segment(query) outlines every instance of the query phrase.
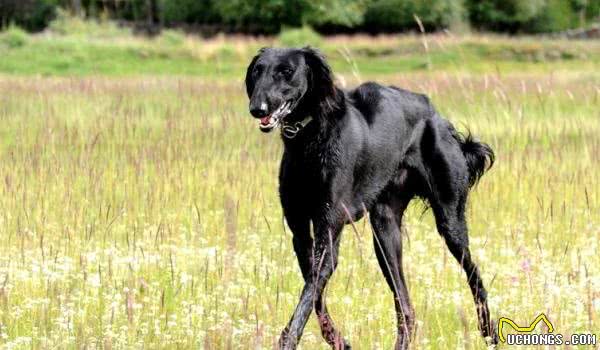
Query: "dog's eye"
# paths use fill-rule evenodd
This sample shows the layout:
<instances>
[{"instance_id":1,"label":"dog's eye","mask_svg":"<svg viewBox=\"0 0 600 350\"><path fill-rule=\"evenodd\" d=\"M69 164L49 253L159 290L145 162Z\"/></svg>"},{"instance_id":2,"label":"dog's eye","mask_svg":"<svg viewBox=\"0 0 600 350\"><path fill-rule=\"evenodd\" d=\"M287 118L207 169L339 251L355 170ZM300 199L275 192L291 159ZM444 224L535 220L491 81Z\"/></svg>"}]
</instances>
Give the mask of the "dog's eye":
<instances>
[{"instance_id":1,"label":"dog's eye","mask_svg":"<svg viewBox=\"0 0 600 350\"><path fill-rule=\"evenodd\" d=\"M291 68L282 68L279 73L285 78L288 79L292 76L294 72L293 71Z\"/></svg>"}]
</instances>

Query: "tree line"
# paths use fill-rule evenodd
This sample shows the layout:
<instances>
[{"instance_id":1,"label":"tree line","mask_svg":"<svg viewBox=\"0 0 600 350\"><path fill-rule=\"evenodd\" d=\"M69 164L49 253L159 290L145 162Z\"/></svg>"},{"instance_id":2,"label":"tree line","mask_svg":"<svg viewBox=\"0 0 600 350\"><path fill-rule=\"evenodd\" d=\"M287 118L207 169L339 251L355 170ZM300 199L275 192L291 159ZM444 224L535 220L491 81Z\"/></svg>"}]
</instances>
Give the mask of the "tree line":
<instances>
[{"instance_id":1,"label":"tree line","mask_svg":"<svg viewBox=\"0 0 600 350\"><path fill-rule=\"evenodd\" d=\"M417 29L417 16L425 30L430 31L452 28L472 28L478 30L514 33L530 33L553 32L586 25L600 18L600 0L0 0L0 24L4 27L14 24L31 31L43 30L61 8L75 15L87 18L111 19L131 23L154 32L163 27L186 27L206 32L214 31L237 32L253 34L277 34L282 28L308 25L323 33L346 32L396 32Z\"/></svg>"}]
</instances>

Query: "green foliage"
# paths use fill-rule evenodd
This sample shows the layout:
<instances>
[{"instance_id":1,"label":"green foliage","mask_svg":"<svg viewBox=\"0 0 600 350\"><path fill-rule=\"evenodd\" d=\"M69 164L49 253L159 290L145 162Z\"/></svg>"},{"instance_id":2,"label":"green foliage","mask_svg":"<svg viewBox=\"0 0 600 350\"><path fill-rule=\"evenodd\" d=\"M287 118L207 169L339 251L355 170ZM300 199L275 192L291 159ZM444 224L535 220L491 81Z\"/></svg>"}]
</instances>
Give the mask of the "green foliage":
<instances>
[{"instance_id":1,"label":"green foliage","mask_svg":"<svg viewBox=\"0 0 600 350\"><path fill-rule=\"evenodd\" d=\"M323 26L344 27L348 28L359 27L364 22L364 14L366 10L367 4L370 0L331 0L324 2L314 2L310 12L305 18L308 25L325 27Z\"/></svg>"},{"instance_id":2,"label":"green foliage","mask_svg":"<svg viewBox=\"0 0 600 350\"><path fill-rule=\"evenodd\" d=\"M0 33L0 42L5 45L9 48L16 48L24 46L27 42L29 38L29 34L19 27L15 25L10 25L8 29Z\"/></svg>"},{"instance_id":3,"label":"green foliage","mask_svg":"<svg viewBox=\"0 0 600 350\"><path fill-rule=\"evenodd\" d=\"M41 30L46 27L49 22L53 17L55 12L56 6L58 0L0 0L0 26L6 26L11 23L18 25L28 30L35 31Z\"/></svg>"},{"instance_id":4,"label":"green foliage","mask_svg":"<svg viewBox=\"0 0 600 350\"><path fill-rule=\"evenodd\" d=\"M125 37L132 34L129 29L119 27L115 22L101 19L86 20L78 16L74 16L63 10L59 9L54 20L49 23L49 29L54 33L62 35L78 35L92 37L101 37L108 38Z\"/></svg>"},{"instance_id":5,"label":"green foliage","mask_svg":"<svg viewBox=\"0 0 600 350\"><path fill-rule=\"evenodd\" d=\"M282 45L290 47L318 46L322 43L322 37L309 26L304 26L300 28L287 28L282 30L278 37L278 40Z\"/></svg>"},{"instance_id":6,"label":"green foliage","mask_svg":"<svg viewBox=\"0 0 600 350\"><path fill-rule=\"evenodd\" d=\"M0 45L3 45L9 48L17 48L26 45L29 39L29 35L22 29L12 24L6 31L0 33Z\"/></svg>"},{"instance_id":7,"label":"green foliage","mask_svg":"<svg viewBox=\"0 0 600 350\"><path fill-rule=\"evenodd\" d=\"M215 22L221 18L215 10L214 5L215 1L211 0L161 0L162 19L166 24L173 23L190 23L194 24L199 23L210 23Z\"/></svg>"},{"instance_id":8,"label":"green foliage","mask_svg":"<svg viewBox=\"0 0 600 350\"><path fill-rule=\"evenodd\" d=\"M531 20L543 10L545 0L519 1L521 0L467 0L467 6L471 23L480 28L491 30L498 30L505 28L511 31L515 31L520 28L523 24Z\"/></svg>"},{"instance_id":9,"label":"green foliage","mask_svg":"<svg viewBox=\"0 0 600 350\"><path fill-rule=\"evenodd\" d=\"M600 18L600 0L373 0L328 0L324 1L294 0L132 0L125 1L80 0L78 6L74 0L0 0L0 25L16 24L28 30L37 30L45 28L58 12L59 22L54 23L54 31L79 30L78 23L64 23L64 13L77 14L86 19L115 19L135 22L138 27L146 27L152 33L157 33L160 26L210 25L210 31L234 31L256 34L275 34L288 27L297 28L308 25L321 32L344 31L365 31L374 32L414 30L418 28L415 18L417 15L428 31L449 28L458 28L471 25L479 29L506 32L550 32L588 24ZM68 27L61 29L59 23Z\"/></svg>"},{"instance_id":10,"label":"green foliage","mask_svg":"<svg viewBox=\"0 0 600 350\"><path fill-rule=\"evenodd\" d=\"M304 21L304 16L311 13L312 6L310 0L296 0L292 1L280 0L233 0L229 1L215 2L215 8L223 20L224 24L230 25L233 29L254 33L275 33L279 32L282 26L301 26Z\"/></svg>"},{"instance_id":11,"label":"green foliage","mask_svg":"<svg viewBox=\"0 0 600 350\"><path fill-rule=\"evenodd\" d=\"M587 5L586 5L584 10L585 14L585 18L589 19L593 19L597 20L600 19L600 0L588 0Z\"/></svg>"},{"instance_id":12,"label":"green foliage","mask_svg":"<svg viewBox=\"0 0 600 350\"><path fill-rule=\"evenodd\" d=\"M515 32L553 32L575 27L581 24L576 16L579 11L585 19L587 11L594 11L593 7L600 1L596 0L587 1L583 0L533 0L529 1L511 0L467 0L467 6L471 23L479 29Z\"/></svg>"},{"instance_id":13,"label":"green foliage","mask_svg":"<svg viewBox=\"0 0 600 350\"><path fill-rule=\"evenodd\" d=\"M425 27L429 29L439 29L448 27L463 20L464 14L463 4L461 0L433 0L429 1L423 0L374 0L369 5L366 11L364 21L365 29L372 31L394 31L410 29L419 29L415 19L415 15L419 17Z\"/></svg>"},{"instance_id":14,"label":"green foliage","mask_svg":"<svg viewBox=\"0 0 600 350\"><path fill-rule=\"evenodd\" d=\"M541 33L546 32L554 32L568 29L578 25L578 20L573 8L568 2L557 0L547 0L547 2L543 9L531 22L529 26L529 31Z\"/></svg>"}]
</instances>

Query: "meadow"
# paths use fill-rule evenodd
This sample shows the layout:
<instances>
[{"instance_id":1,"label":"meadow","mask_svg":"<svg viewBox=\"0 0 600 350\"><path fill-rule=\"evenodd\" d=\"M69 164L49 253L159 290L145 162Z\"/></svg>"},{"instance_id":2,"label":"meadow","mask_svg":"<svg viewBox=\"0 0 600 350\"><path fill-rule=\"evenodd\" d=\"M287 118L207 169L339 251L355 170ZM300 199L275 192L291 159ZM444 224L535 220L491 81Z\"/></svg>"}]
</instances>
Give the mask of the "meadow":
<instances>
[{"instance_id":1,"label":"meadow","mask_svg":"<svg viewBox=\"0 0 600 350\"><path fill-rule=\"evenodd\" d=\"M0 109L0 346L9 349L169 348L224 349L272 348L295 306L303 283L277 197L277 170L282 148L277 135L263 135L248 113L243 83L244 68L257 47L279 43L273 38L222 37L205 41L177 34L154 39L108 37L42 35L25 37L23 44L0 44ZM525 326L543 311L559 334L596 333L600 337L600 76L600 44L531 38L435 35L367 38L332 37L319 43L332 61L341 85L351 86L371 78L428 94L441 112L463 131L469 130L496 149L497 162L472 193L468 208L471 248L488 287L493 318L508 317ZM477 329L473 302L463 274L436 232L431 213L420 203L413 203L404 218L405 272L417 319L414 349L485 349ZM339 266L325 293L333 319L356 349L390 349L396 340L392 296L375 260L370 226L363 220L344 232ZM309 322L301 344L303 349L326 349L314 317Z\"/></svg>"}]
</instances>

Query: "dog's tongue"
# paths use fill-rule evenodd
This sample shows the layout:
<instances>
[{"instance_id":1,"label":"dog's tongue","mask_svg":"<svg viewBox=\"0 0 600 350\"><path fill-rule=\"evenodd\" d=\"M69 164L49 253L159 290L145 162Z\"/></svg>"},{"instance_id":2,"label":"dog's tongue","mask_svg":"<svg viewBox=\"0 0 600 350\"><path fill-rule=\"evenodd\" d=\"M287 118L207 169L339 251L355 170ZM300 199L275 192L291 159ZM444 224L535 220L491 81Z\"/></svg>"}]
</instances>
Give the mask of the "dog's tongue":
<instances>
[{"instance_id":1,"label":"dog's tongue","mask_svg":"<svg viewBox=\"0 0 600 350\"><path fill-rule=\"evenodd\" d=\"M269 125L270 123L270 118L272 117L268 116L266 116L260 119L260 123L263 125Z\"/></svg>"}]
</instances>

